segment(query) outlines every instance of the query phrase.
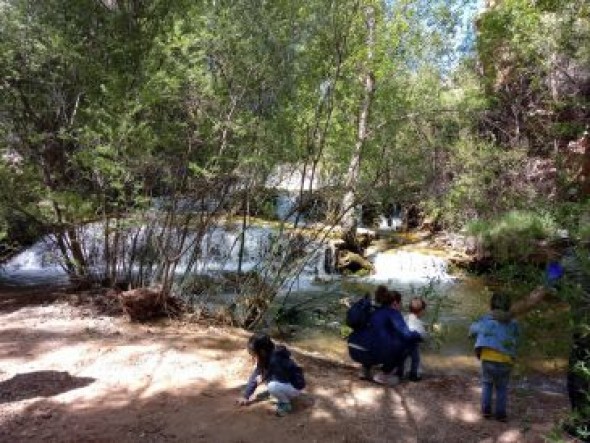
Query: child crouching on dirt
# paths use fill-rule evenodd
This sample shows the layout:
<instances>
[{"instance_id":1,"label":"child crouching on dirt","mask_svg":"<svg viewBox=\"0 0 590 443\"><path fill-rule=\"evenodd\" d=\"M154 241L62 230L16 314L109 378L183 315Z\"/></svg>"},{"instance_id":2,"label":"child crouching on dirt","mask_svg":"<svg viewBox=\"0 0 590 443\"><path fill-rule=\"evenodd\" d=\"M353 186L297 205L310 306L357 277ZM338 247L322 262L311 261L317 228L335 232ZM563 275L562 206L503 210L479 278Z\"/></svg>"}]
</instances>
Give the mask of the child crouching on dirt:
<instances>
[{"instance_id":1,"label":"child crouching on dirt","mask_svg":"<svg viewBox=\"0 0 590 443\"><path fill-rule=\"evenodd\" d=\"M301 391L305 386L303 371L292 359L289 350L283 346L276 346L269 336L261 332L250 337L247 347L249 353L255 361L256 365L248 381L242 398L237 400L238 405L243 406L248 405L252 402L251 398L259 384L263 383L267 384L268 395L277 400L276 414L281 417L292 411L291 400L299 395Z\"/></svg>"},{"instance_id":2,"label":"child crouching on dirt","mask_svg":"<svg viewBox=\"0 0 590 443\"><path fill-rule=\"evenodd\" d=\"M471 325L469 335L476 337L475 348L476 354L481 361L482 373L482 391L481 406L483 418L490 418L492 414L492 398L494 390L496 395L495 418L500 421L507 421L507 400L509 379L516 354L516 350L519 336L519 328L517 323L510 314L510 301L508 297L497 293L492 296L490 304L491 312L485 315Z\"/></svg>"}]
</instances>

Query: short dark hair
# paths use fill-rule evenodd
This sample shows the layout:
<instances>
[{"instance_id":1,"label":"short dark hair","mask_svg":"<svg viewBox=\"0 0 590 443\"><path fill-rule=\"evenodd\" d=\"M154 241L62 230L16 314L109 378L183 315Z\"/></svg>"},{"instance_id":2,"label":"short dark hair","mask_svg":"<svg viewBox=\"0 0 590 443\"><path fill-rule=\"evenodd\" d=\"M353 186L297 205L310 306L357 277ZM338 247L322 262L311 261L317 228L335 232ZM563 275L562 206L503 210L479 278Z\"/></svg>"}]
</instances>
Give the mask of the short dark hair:
<instances>
[{"instance_id":1,"label":"short dark hair","mask_svg":"<svg viewBox=\"0 0 590 443\"><path fill-rule=\"evenodd\" d=\"M388 306L395 302L401 302L401 294L397 291L393 290L389 290L385 285L379 285L375 291L375 302L382 306Z\"/></svg>"},{"instance_id":2,"label":"short dark hair","mask_svg":"<svg viewBox=\"0 0 590 443\"><path fill-rule=\"evenodd\" d=\"M507 312L510 310L511 302L510 298L506 294L500 293L493 293L490 302L490 306L491 310L499 310Z\"/></svg>"},{"instance_id":3,"label":"short dark hair","mask_svg":"<svg viewBox=\"0 0 590 443\"><path fill-rule=\"evenodd\" d=\"M389 291L392 298L392 302L394 301L401 304L402 294L396 290L392 290L390 291Z\"/></svg>"}]
</instances>

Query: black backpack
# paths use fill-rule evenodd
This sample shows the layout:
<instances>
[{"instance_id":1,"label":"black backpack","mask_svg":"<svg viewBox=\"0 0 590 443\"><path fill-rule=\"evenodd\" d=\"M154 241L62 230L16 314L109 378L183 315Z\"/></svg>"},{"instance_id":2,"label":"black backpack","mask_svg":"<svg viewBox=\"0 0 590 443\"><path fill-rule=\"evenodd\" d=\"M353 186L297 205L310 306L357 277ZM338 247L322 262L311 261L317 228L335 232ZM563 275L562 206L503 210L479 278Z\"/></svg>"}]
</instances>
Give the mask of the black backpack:
<instances>
[{"instance_id":1,"label":"black backpack","mask_svg":"<svg viewBox=\"0 0 590 443\"><path fill-rule=\"evenodd\" d=\"M363 329L369 325L371 315L374 309L371 300L370 295L367 294L362 298L356 301L348 310L346 314L346 324L355 331Z\"/></svg>"},{"instance_id":2,"label":"black backpack","mask_svg":"<svg viewBox=\"0 0 590 443\"><path fill-rule=\"evenodd\" d=\"M281 381L289 382L296 389L300 390L305 388L306 384L304 376L303 369L292 359L290 351L283 345L277 345L271 358L271 370L278 378Z\"/></svg>"}]
</instances>

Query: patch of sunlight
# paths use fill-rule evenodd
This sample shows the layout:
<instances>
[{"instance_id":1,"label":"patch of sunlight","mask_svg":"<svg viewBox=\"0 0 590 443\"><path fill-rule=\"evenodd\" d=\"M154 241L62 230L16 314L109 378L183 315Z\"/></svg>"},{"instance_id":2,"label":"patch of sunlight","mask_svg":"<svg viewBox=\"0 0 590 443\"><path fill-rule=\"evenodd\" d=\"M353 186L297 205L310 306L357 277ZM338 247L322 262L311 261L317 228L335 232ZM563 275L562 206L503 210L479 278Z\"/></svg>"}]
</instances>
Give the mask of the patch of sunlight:
<instances>
[{"instance_id":1,"label":"patch of sunlight","mask_svg":"<svg viewBox=\"0 0 590 443\"><path fill-rule=\"evenodd\" d=\"M405 401L409 410L414 419L417 423L421 423L423 420L427 420L429 412L427 408L420 403L415 399L411 397L405 397Z\"/></svg>"},{"instance_id":2,"label":"patch of sunlight","mask_svg":"<svg viewBox=\"0 0 590 443\"><path fill-rule=\"evenodd\" d=\"M74 362L83 358L88 349L87 345L81 344L75 345L71 344L67 345L66 343L62 342L50 341L52 342L46 342L41 345L52 352L39 356L40 352L33 352L38 356L36 360L43 365L50 365L54 363L59 364L63 362Z\"/></svg>"},{"instance_id":3,"label":"patch of sunlight","mask_svg":"<svg viewBox=\"0 0 590 443\"><path fill-rule=\"evenodd\" d=\"M542 373L560 373L566 369L568 363L566 358L535 358L528 358L524 357L525 362L528 367Z\"/></svg>"},{"instance_id":4,"label":"patch of sunlight","mask_svg":"<svg viewBox=\"0 0 590 443\"><path fill-rule=\"evenodd\" d=\"M477 396L479 396L481 393L481 386L479 383L478 385L472 386L471 386L470 390Z\"/></svg>"},{"instance_id":5,"label":"patch of sunlight","mask_svg":"<svg viewBox=\"0 0 590 443\"><path fill-rule=\"evenodd\" d=\"M450 371L458 369L479 370L480 363L475 356L469 355L446 355L441 353L435 354L436 353L428 354L425 353L423 359L425 367L430 367L440 369L450 370Z\"/></svg>"},{"instance_id":6,"label":"patch of sunlight","mask_svg":"<svg viewBox=\"0 0 590 443\"><path fill-rule=\"evenodd\" d=\"M524 437L518 429L509 429L501 434L501 435L497 437L496 442L501 443L514 443L523 441Z\"/></svg>"},{"instance_id":7,"label":"patch of sunlight","mask_svg":"<svg viewBox=\"0 0 590 443\"><path fill-rule=\"evenodd\" d=\"M479 410L470 404L462 403L464 404L449 404L445 406L444 410L446 415L450 418L456 420L460 420L465 422L472 423L478 422L481 418Z\"/></svg>"},{"instance_id":8,"label":"patch of sunlight","mask_svg":"<svg viewBox=\"0 0 590 443\"><path fill-rule=\"evenodd\" d=\"M354 393L352 396L348 396L344 402L340 401L337 403L341 403L341 407L347 407L370 406L379 405L382 401L383 397L383 393L382 389L377 389L374 387L367 387L367 388L354 389Z\"/></svg>"}]
</instances>

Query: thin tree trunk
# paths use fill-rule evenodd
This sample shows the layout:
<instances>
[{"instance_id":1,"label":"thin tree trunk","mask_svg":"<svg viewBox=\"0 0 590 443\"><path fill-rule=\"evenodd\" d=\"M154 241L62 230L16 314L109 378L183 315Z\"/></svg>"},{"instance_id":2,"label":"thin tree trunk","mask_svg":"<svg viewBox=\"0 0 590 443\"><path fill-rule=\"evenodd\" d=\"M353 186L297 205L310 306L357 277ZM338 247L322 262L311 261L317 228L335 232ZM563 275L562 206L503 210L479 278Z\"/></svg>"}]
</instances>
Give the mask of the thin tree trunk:
<instances>
[{"instance_id":1,"label":"thin tree trunk","mask_svg":"<svg viewBox=\"0 0 590 443\"><path fill-rule=\"evenodd\" d=\"M360 168L363 150L368 134L368 125L370 110L373 99L375 87L375 78L371 68L371 64L373 56L375 24L375 12L373 6L367 6L364 11L366 16L365 19L367 30L367 61L366 72L364 76L364 92L359 112L357 137L353 153L348 168L345 185L345 193L342 203L342 210L344 213L342 220L342 224L345 231L354 231L356 224L354 216L355 196L357 189L360 173Z\"/></svg>"},{"instance_id":2,"label":"thin tree trunk","mask_svg":"<svg viewBox=\"0 0 590 443\"><path fill-rule=\"evenodd\" d=\"M247 224L247 218L249 214L249 185L246 190L245 197L244 212L242 222L242 229L240 243L238 262L238 267L237 272L239 277L242 273L243 258L245 246L245 239Z\"/></svg>"}]
</instances>

